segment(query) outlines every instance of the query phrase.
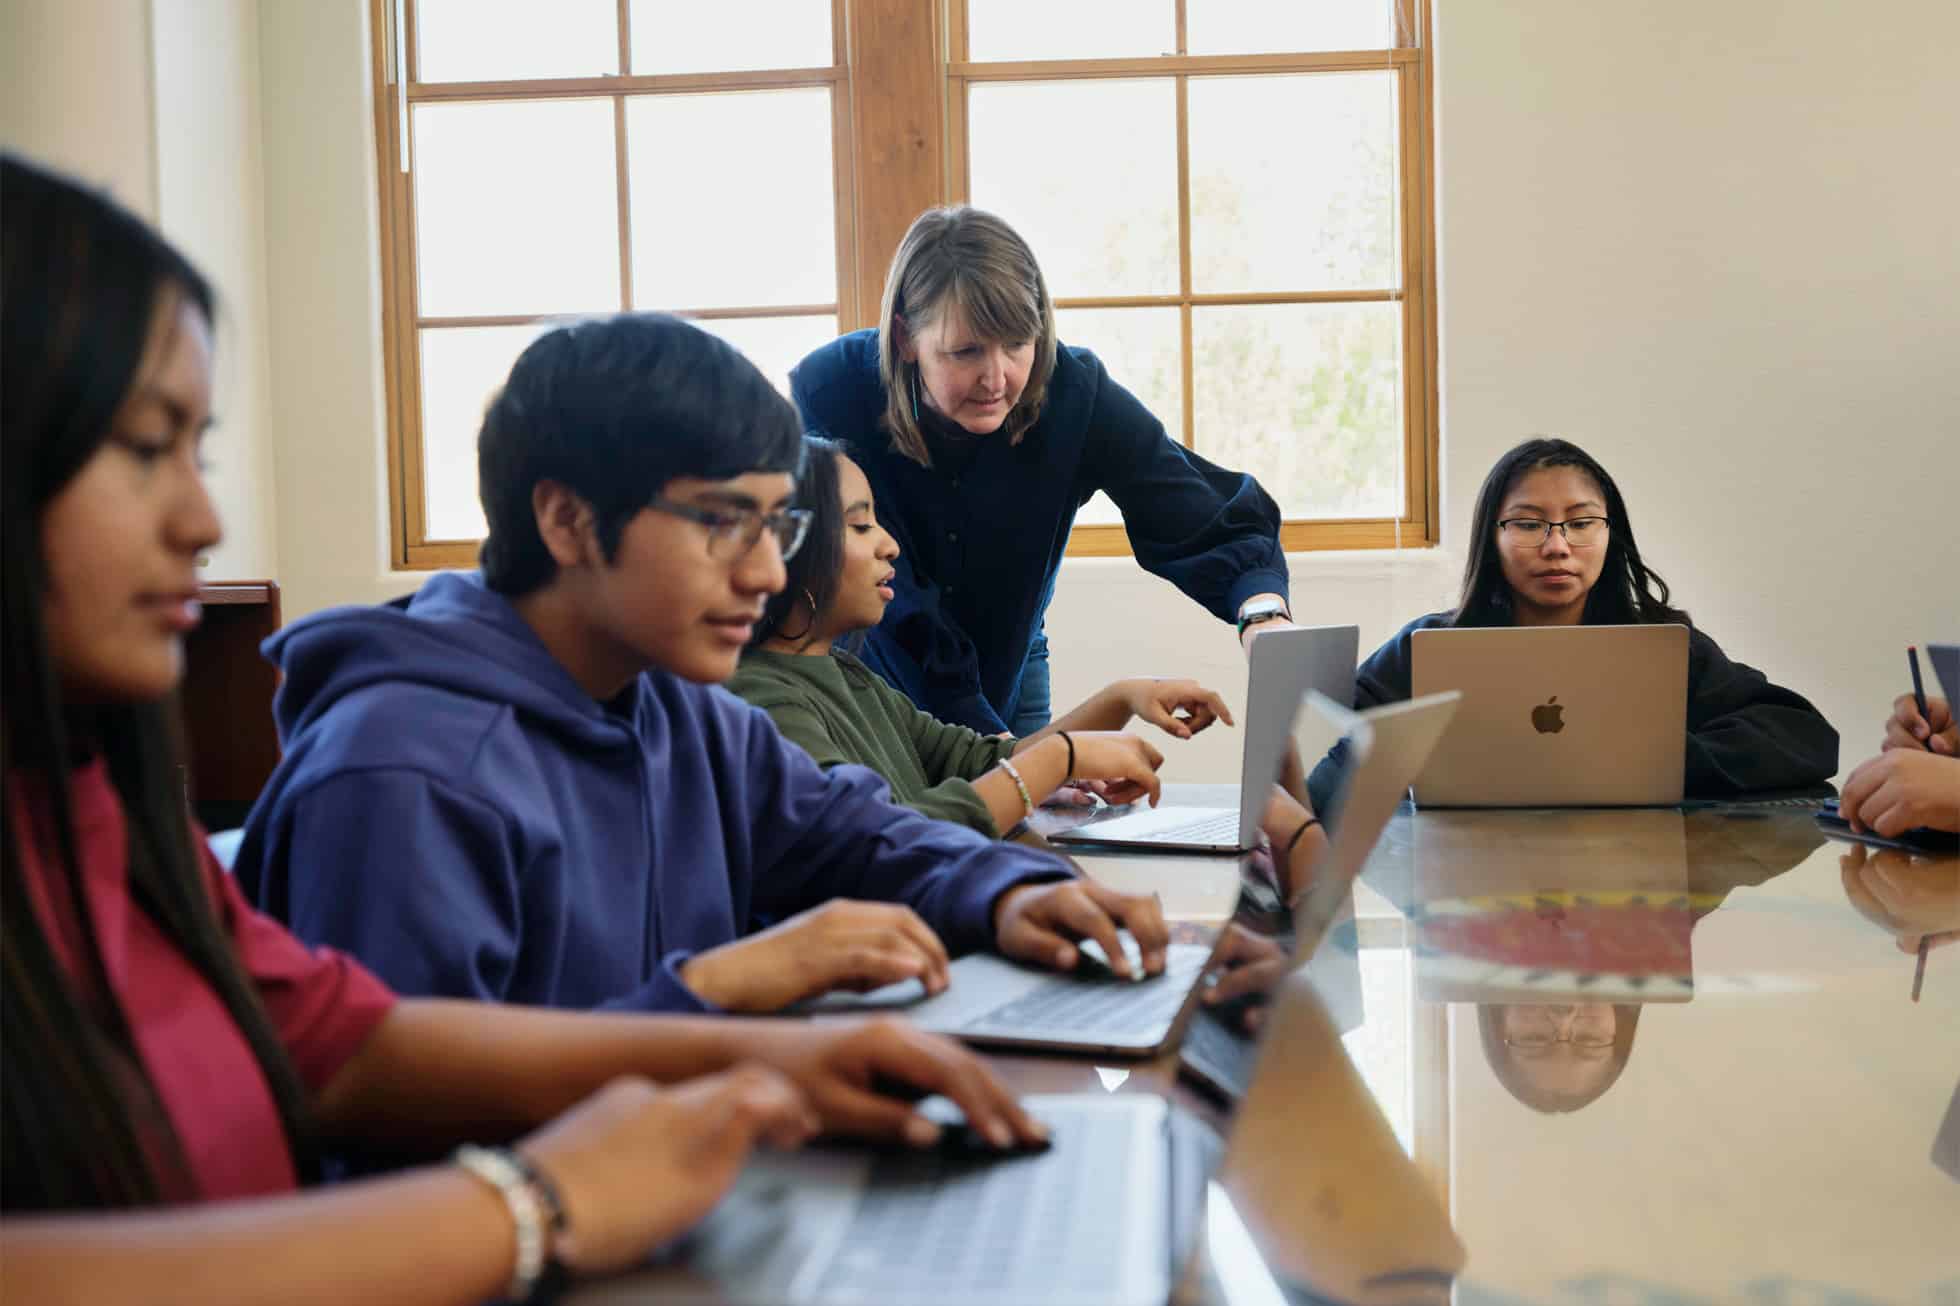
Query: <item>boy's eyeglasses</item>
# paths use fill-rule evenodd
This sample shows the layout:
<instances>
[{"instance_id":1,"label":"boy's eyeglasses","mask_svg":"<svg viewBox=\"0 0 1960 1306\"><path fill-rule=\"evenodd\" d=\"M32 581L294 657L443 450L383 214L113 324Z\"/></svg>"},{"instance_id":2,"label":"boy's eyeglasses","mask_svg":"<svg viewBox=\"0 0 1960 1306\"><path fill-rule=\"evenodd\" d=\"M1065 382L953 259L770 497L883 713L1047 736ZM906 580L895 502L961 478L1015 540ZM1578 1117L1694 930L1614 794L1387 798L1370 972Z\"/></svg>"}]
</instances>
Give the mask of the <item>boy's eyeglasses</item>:
<instances>
[{"instance_id":1,"label":"boy's eyeglasses","mask_svg":"<svg viewBox=\"0 0 1960 1306\"><path fill-rule=\"evenodd\" d=\"M1575 518L1560 522L1524 517L1506 519L1498 522L1500 538L1505 544L1516 547L1540 547L1548 538L1552 530L1558 530L1572 549L1583 549L1597 545L1605 538L1609 524L1609 518L1595 516Z\"/></svg>"},{"instance_id":2,"label":"boy's eyeglasses","mask_svg":"<svg viewBox=\"0 0 1960 1306\"><path fill-rule=\"evenodd\" d=\"M732 561L745 557L756 546L765 528L773 536L784 561L791 559L805 540L813 514L809 509L789 508L767 513L751 508L705 508L657 496L648 505L655 510L701 524L707 529L709 555L719 561Z\"/></svg>"}]
</instances>

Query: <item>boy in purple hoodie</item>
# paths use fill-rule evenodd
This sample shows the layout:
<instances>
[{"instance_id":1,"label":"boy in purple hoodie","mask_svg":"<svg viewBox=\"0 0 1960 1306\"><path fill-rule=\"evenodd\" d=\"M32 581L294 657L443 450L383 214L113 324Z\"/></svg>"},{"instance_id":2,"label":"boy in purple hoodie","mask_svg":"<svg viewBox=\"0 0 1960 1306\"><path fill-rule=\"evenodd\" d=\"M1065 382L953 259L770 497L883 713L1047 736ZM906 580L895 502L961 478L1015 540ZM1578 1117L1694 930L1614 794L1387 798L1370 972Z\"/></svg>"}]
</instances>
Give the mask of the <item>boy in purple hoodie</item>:
<instances>
[{"instance_id":1,"label":"boy in purple hoodie","mask_svg":"<svg viewBox=\"0 0 1960 1306\"><path fill-rule=\"evenodd\" d=\"M489 526L478 574L440 574L394 604L329 610L296 622L265 645L285 676L274 707L286 755L250 815L235 870L250 897L305 938L354 953L400 992L579 1008L770 1011L834 989L865 989L916 976L935 992L946 984L947 954L990 947L1028 963L1068 968L1087 937L1121 960L1118 925L1134 934L1150 971L1160 970L1167 935L1158 904L1076 878L1060 859L923 817L890 802L885 781L862 767L820 769L761 713L720 690L801 537L806 515L791 506L801 441L795 409L730 345L673 317L640 313L558 327L527 348L486 415L479 439L479 490Z\"/></svg>"}]
</instances>

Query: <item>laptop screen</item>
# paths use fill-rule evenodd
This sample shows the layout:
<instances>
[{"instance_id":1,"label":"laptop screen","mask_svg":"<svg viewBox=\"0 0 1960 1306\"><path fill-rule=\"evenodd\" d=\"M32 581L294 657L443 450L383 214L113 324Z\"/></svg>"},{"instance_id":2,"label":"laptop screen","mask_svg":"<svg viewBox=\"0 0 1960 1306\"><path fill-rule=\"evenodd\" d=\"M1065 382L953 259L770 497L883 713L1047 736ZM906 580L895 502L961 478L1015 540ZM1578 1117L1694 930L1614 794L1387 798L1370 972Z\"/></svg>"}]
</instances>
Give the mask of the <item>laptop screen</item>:
<instances>
[{"instance_id":1,"label":"laptop screen","mask_svg":"<svg viewBox=\"0 0 1960 1306\"><path fill-rule=\"evenodd\" d=\"M1342 1041L1344 994L1332 991L1342 971L1308 965L1329 925L1348 905L1354 878L1456 708L1452 693L1356 715L1316 697L1314 711L1336 722L1350 743L1334 841L1293 913L1297 937L1292 969L1279 980L1264 1012L1254 1069L1233 1123L1223 1163L1209 1185L1186 1278L1224 1301L1445 1302L1466 1258L1437 1194L1409 1157Z\"/></svg>"}]
</instances>

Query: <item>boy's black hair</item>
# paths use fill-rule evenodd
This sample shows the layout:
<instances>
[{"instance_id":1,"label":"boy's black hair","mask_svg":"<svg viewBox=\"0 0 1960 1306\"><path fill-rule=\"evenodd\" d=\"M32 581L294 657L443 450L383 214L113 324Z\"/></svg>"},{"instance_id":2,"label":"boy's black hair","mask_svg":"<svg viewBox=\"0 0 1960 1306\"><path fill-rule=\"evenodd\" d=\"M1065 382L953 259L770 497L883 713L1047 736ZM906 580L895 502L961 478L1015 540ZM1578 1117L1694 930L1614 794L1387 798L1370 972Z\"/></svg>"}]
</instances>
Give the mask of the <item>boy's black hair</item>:
<instances>
[{"instance_id":1,"label":"boy's black hair","mask_svg":"<svg viewBox=\"0 0 1960 1306\"><path fill-rule=\"evenodd\" d=\"M756 649L770 639L781 636L794 640L807 638L819 617L829 608L839 588L844 559L844 522L840 489L839 459L844 456L842 446L827 438L809 434L803 438L804 457L797 485L796 503L813 514L800 550L786 563L786 584L769 598L748 646Z\"/></svg>"},{"instance_id":2,"label":"boy's black hair","mask_svg":"<svg viewBox=\"0 0 1960 1306\"><path fill-rule=\"evenodd\" d=\"M800 461L800 423L795 409L748 359L722 339L667 313L630 313L570 323L546 333L524 350L487 412L478 439L479 495L489 528L479 556L486 583L495 591L517 597L549 584L557 568L538 531L532 500L534 486L547 479L565 485L593 508L601 550L612 560L626 524L676 477L724 480L754 472L795 473Z\"/></svg>"}]
</instances>

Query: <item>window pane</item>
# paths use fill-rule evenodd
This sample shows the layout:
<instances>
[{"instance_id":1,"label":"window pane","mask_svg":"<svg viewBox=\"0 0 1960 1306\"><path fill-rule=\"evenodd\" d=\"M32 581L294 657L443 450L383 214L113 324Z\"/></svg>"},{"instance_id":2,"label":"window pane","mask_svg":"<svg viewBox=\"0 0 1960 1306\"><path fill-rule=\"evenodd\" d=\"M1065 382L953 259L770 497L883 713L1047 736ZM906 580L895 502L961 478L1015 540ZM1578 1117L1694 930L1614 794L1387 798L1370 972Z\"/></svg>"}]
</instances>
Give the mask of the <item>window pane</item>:
<instances>
[{"instance_id":1,"label":"window pane","mask_svg":"<svg viewBox=\"0 0 1960 1306\"><path fill-rule=\"evenodd\" d=\"M1187 0L1187 50L1193 54L1242 54L1391 48L1394 44L1395 0L1314 0L1310 3L1276 3L1272 0Z\"/></svg>"},{"instance_id":2,"label":"window pane","mask_svg":"<svg viewBox=\"0 0 1960 1306\"><path fill-rule=\"evenodd\" d=\"M602 99L417 105L413 112L419 311L424 316L496 315L611 310L620 307L616 182L612 103Z\"/></svg>"},{"instance_id":3,"label":"window pane","mask_svg":"<svg viewBox=\"0 0 1960 1306\"><path fill-rule=\"evenodd\" d=\"M476 442L486 407L503 384L516 358L531 341L553 326L548 322L529 325L480 328L430 328L421 330L422 427L425 523L427 539L481 539L486 530L477 492Z\"/></svg>"},{"instance_id":4,"label":"window pane","mask_svg":"<svg viewBox=\"0 0 1960 1306\"><path fill-rule=\"evenodd\" d=\"M638 307L692 308L782 304L828 304L837 299L830 92L826 87L790 90L630 98L627 119L635 302Z\"/></svg>"},{"instance_id":5,"label":"window pane","mask_svg":"<svg viewBox=\"0 0 1960 1306\"><path fill-rule=\"evenodd\" d=\"M1159 56L1176 52L1174 6L1169 0L977 0L968 0L969 57L976 61L1030 60Z\"/></svg>"},{"instance_id":6,"label":"window pane","mask_svg":"<svg viewBox=\"0 0 1960 1306\"><path fill-rule=\"evenodd\" d=\"M1265 290L1385 289L1398 287L1395 75L1374 72L1192 79L1189 88L1193 286L1199 293Z\"/></svg>"},{"instance_id":7,"label":"window pane","mask_svg":"<svg viewBox=\"0 0 1960 1306\"><path fill-rule=\"evenodd\" d=\"M1391 303L1198 307L1193 313L1195 449L1211 461L1255 475L1289 519L1399 516L1403 505L1401 472L1403 440L1400 334L1401 305Z\"/></svg>"},{"instance_id":8,"label":"window pane","mask_svg":"<svg viewBox=\"0 0 1960 1306\"><path fill-rule=\"evenodd\" d=\"M973 203L1003 216L1030 243L1055 298L1121 294L1176 293L1178 284L1175 88L1170 79L982 84L972 86L969 99L969 165ZM1060 135L1075 142L1094 142L1093 148L1057 147Z\"/></svg>"},{"instance_id":9,"label":"window pane","mask_svg":"<svg viewBox=\"0 0 1960 1306\"><path fill-rule=\"evenodd\" d=\"M1094 351L1113 380L1128 390L1164 424L1171 440L1182 444L1182 375L1179 318L1176 308L1058 309L1056 319L1060 342ZM1121 515L1113 501L1100 491L1077 513L1076 524L1121 523Z\"/></svg>"},{"instance_id":10,"label":"window pane","mask_svg":"<svg viewBox=\"0 0 1960 1306\"><path fill-rule=\"evenodd\" d=\"M838 326L836 315L700 320L697 325L726 339L740 350L787 396L789 392L789 372L811 352L837 338Z\"/></svg>"},{"instance_id":11,"label":"window pane","mask_svg":"<svg viewBox=\"0 0 1960 1306\"><path fill-rule=\"evenodd\" d=\"M834 63L830 0L716 0L710 5L694 0L631 0L630 19L632 72L641 75L829 66Z\"/></svg>"},{"instance_id":12,"label":"window pane","mask_svg":"<svg viewBox=\"0 0 1960 1306\"><path fill-rule=\"evenodd\" d=\"M421 82L608 76L619 72L617 9L614 0L555 0L547 7L530 0L416 0L417 71Z\"/></svg>"}]
</instances>

